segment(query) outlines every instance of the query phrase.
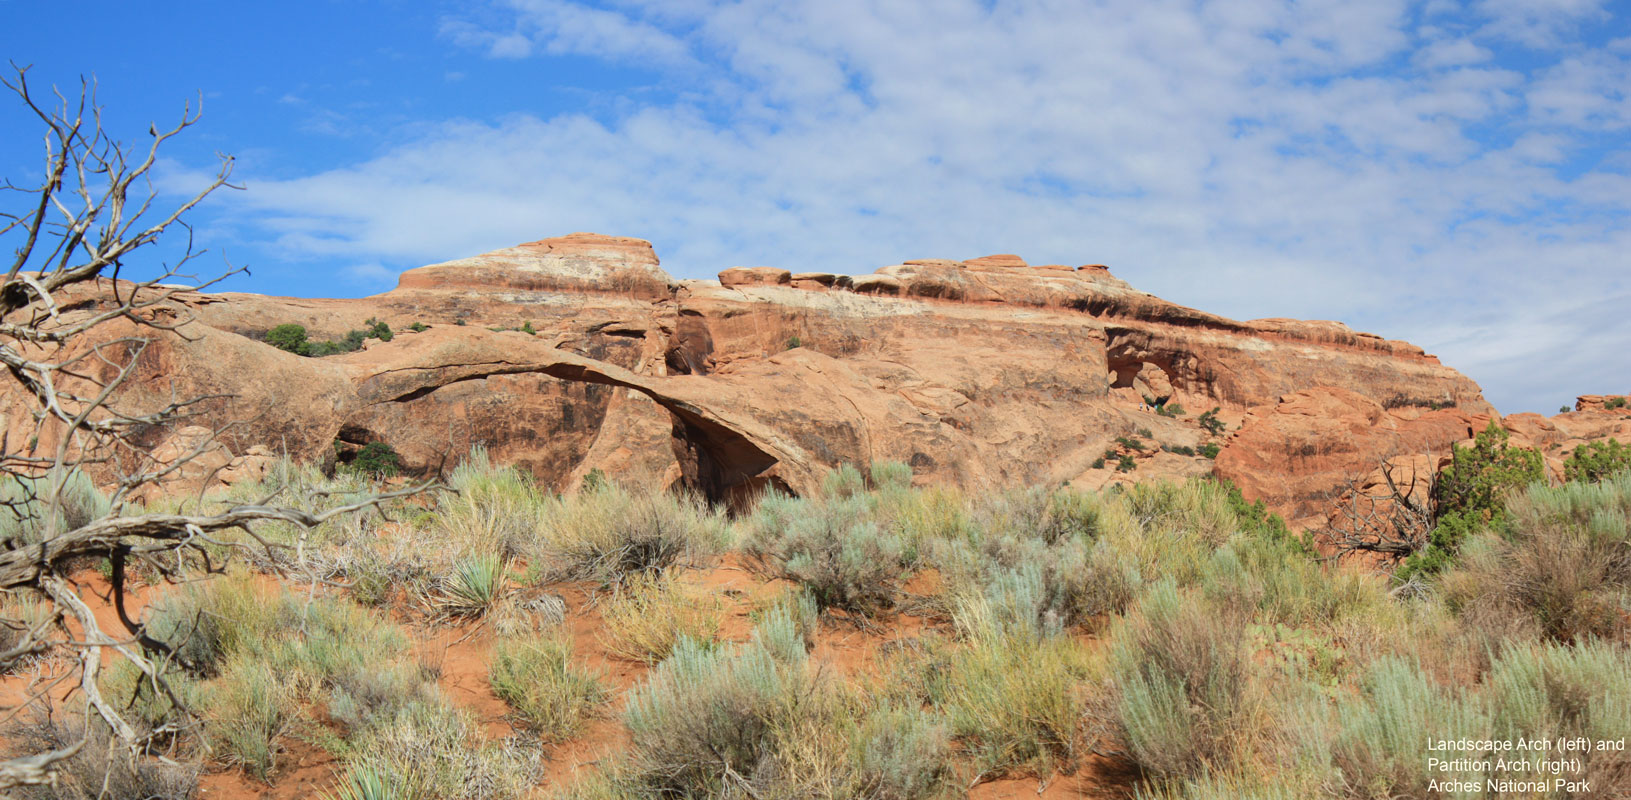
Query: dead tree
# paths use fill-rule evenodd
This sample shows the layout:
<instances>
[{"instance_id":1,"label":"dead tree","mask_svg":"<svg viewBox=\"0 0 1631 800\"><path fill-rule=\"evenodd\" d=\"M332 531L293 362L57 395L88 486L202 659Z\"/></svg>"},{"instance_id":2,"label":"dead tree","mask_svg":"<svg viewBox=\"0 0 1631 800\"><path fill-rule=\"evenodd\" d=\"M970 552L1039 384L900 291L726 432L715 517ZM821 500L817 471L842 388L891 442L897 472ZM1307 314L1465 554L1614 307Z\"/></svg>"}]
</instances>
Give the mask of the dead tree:
<instances>
[{"instance_id":1,"label":"dead tree","mask_svg":"<svg viewBox=\"0 0 1631 800\"><path fill-rule=\"evenodd\" d=\"M1358 480L1351 479L1337 506L1338 519L1320 533L1334 548L1337 559L1355 553L1371 553L1394 559L1402 559L1425 548L1437 519L1437 474L1430 475L1424 483L1413 464L1408 481L1401 481L1396 467L1384 459L1378 467L1388 491L1380 495L1368 493Z\"/></svg>"},{"instance_id":2,"label":"dead tree","mask_svg":"<svg viewBox=\"0 0 1631 800\"><path fill-rule=\"evenodd\" d=\"M371 496L318 515L302 509L308 499L275 496L211 513L134 513L132 494L171 478L216 443L208 440L162 463L142 446L140 434L163 429L200 412L219 397L175 397L155 408L127 408L121 396L150 345L162 336L185 336L192 316L173 297L211 285L238 269L199 284L183 272L199 255L183 215L228 183L234 160L223 154L214 178L188 199L162 210L150 177L161 145L197 122L197 110L189 106L172 128L150 127L147 147L128 148L105 133L93 83L82 82L76 97L54 90L42 98L28 84L27 68L13 65L14 77L1 79L43 126L44 171L36 183L0 185L0 234L14 256L0 283L0 411L0 463L1 515L25 533L0 542L0 590L34 593L49 611L43 622L29 627L8 619L10 645L0 649L0 667L34 654L69 653L79 677L71 695L88 719L99 718L135 755L143 735L98 690L97 675L106 648L136 666L155 687L165 688L161 644L152 642L123 614L123 576L127 558L168 579L187 557L214 570L206 544L218 555L248 542L271 548L250 529L254 522L275 520L307 528L425 488L417 487ZM114 600L127 631L104 632L68 574L88 557L108 557L113 567ZM0 792L15 786L54 783L59 763L74 756L87 743L85 738L64 748L0 761ZM71 514L66 489L92 473L110 490L110 509L91 520ZM168 264L133 264L130 259L168 233L185 233L185 244ZM135 280L120 279L126 264L141 271Z\"/></svg>"}]
</instances>

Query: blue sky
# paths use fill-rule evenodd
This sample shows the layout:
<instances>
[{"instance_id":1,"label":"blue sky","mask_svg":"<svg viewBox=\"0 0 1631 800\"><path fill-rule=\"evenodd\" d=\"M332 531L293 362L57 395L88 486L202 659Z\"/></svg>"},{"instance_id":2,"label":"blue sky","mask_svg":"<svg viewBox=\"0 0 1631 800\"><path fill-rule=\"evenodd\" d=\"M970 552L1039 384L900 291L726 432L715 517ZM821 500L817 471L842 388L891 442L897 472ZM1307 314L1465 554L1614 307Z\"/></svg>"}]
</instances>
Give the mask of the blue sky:
<instances>
[{"instance_id":1,"label":"blue sky","mask_svg":"<svg viewBox=\"0 0 1631 800\"><path fill-rule=\"evenodd\" d=\"M878 0L708 0L431 2L139 3L0 0L0 42L38 87L96 75L111 130L133 143L201 96L204 120L169 149L157 183L167 193L195 186L217 150L234 154L243 191L218 194L193 217L200 243L253 271L227 288L304 296L356 296L389 289L401 270L580 229L650 239L671 274L706 278L733 264L861 273L911 258L1017 253L1034 263L1105 263L1139 289L1237 319L1278 316L1330 319L1419 344L1476 379L1500 410L1553 412L1576 394L1631 392L1631 2L1580 0L1312 0L985 2ZM39 172L38 132L14 102L0 107L0 174L21 181Z\"/></svg>"}]
</instances>

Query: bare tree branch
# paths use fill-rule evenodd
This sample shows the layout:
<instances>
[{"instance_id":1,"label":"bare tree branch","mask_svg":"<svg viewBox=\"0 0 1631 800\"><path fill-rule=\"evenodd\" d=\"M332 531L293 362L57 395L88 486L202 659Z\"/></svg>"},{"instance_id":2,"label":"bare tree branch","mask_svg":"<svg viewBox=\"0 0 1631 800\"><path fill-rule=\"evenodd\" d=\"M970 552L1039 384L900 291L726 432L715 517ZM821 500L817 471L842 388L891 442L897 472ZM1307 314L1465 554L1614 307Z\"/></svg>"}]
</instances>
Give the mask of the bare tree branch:
<instances>
[{"instance_id":1,"label":"bare tree branch","mask_svg":"<svg viewBox=\"0 0 1631 800\"><path fill-rule=\"evenodd\" d=\"M149 638L125 612L124 560L134 556L167 580L183 580L183 562L201 562L205 573L219 572L215 559L255 545L270 554L280 547L261 538L251 524L274 521L306 529L427 489L429 484L369 495L321 513L308 510L314 498L267 497L257 503L205 510L206 503L193 504L193 513L132 513L126 501L144 490L164 491L168 482L221 446L221 438L235 423L212 425L201 438L162 458L151 449L152 435L223 404L226 395L171 396L156 408L136 408L123 401L150 349L165 336L191 340L192 311L176 298L243 271L228 265L225 274L200 282L181 271L200 256L183 216L221 187L231 188L232 156L220 155L218 169L199 191L166 208L150 177L162 145L199 121L199 111L189 103L173 128L149 127L146 147L129 148L105 134L94 81L82 81L77 99L54 89L51 100L33 92L27 68L12 64L14 75L0 80L43 125L44 167L39 183L0 182L0 240L16 246L0 280L0 448L0 521L16 532L0 543L0 589L35 591L48 607L44 623L0 622L21 636L0 649L0 668L27 658L65 652L76 664L38 695L48 701L56 697L52 686L67 687L135 759L150 737L179 729L172 722L142 731L102 695L97 679L106 650L139 669L142 679L187 713L164 679L172 649ZM114 564L113 602L130 638L118 639L104 631L68 574L83 558L105 556ZM88 724L78 743L0 761L0 792L20 785L54 785L61 763L79 754L92 730ZM139 280L121 280L129 258L176 228L185 232L182 251L168 264L141 264ZM91 479L111 491L107 513L88 514L69 503L69 485Z\"/></svg>"}]
</instances>

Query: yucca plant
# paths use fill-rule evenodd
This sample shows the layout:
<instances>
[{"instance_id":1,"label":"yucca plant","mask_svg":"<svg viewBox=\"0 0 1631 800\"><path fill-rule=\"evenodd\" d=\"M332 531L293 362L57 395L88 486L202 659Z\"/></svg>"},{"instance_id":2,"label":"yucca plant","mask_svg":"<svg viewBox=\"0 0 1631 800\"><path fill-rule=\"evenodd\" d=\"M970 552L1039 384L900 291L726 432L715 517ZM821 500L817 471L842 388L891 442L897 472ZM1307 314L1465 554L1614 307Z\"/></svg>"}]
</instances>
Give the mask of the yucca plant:
<instances>
[{"instance_id":1,"label":"yucca plant","mask_svg":"<svg viewBox=\"0 0 1631 800\"><path fill-rule=\"evenodd\" d=\"M371 764L356 764L349 769L340 785L333 794L325 794L325 800L405 800L402 795L379 768Z\"/></svg>"},{"instance_id":2,"label":"yucca plant","mask_svg":"<svg viewBox=\"0 0 1631 800\"><path fill-rule=\"evenodd\" d=\"M435 603L444 614L469 617L480 616L492 607L504 590L506 577L506 564L497 554L485 553L466 557L455 563L451 574L445 582L443 591Z\"/></svg>"}]
</instances>

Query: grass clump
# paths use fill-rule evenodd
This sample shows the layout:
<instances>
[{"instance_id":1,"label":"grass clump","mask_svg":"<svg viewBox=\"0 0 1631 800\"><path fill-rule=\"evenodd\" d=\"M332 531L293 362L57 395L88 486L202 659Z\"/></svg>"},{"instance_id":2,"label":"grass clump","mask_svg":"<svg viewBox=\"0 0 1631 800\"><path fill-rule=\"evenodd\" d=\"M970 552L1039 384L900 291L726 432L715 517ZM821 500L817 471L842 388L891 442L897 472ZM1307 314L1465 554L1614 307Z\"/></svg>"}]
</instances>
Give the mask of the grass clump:
<instances>
[{"instance_id":1,"label":"grass clump","mask_svg":"<svg viewBox=\"0 0 1631 800\"><path fill-rule=\"evenodd\" d=\"M965 743L979 772L984 775L1025 774L1044 776L1054 769L1070 769L1078 747L1077 726L1083 710L1075 688L1082 671L1081 656L1069 638L1053 635L1036 636L1034 631L1004 623L988 601L973 601L963 606L957 624L968 632L966 646L951 653L943 675L924 679L931 688L931 697L949 718L954 734Z\"/></svg>"},{"instance_id":2,"label":"grass clump","mask_svg":"<svg viewBox=\"0 0 1631 800\"><path fill-rule=\"evenodd\" d=\"M110 500L97 489L90 476L76 468L65 472L32 477L12 475L0 476L0 541L10 541L19 546L36 544L47 538L75 530L107 515L110 511Z\"/></svg>"},{"instance_id":3,"label":"grass clump","mask_svg":"<svg viewBox=\"0 0 1631 800\"><path fill-rule=\"evenodd\" d=\"M542 579L590 579L613 585L631 574L664 570L677 565L689 565L720 551L729 542L730 530L721 510L712 509L696 496L649 492L637 493L610 482L599 489L545 502L540 511L542 539L535 563Z\"/></svg>"},{"instance_id":4,"label":"grass clump","mask_svg":"<svg viewBox=\"0 0 1631 800\"><path fill-rule=\"evenodd\" d=\"M632 575L605 604L602 613L604 628L603 642L608 650L623 658L653 664L665 659L683 637L704 643L711 642L717 637L724 618L724 610L718 598L682 584L670 575Z\"/></svg>"},{"instance_id":5,"label":"grass clump","mask_svg":"<svg viewBox=\"0 0 1631 800\"><path fill-rule=\"evenodd\" d=\"M606 700L606 693L599 680L571 665L572 647L569 639L559 633L502 639L496 645L489 676L491 685L496 695L510 705L525 724L553 742L570 739L582 730L584 724Z\"/></svg>"}]
</instances>

